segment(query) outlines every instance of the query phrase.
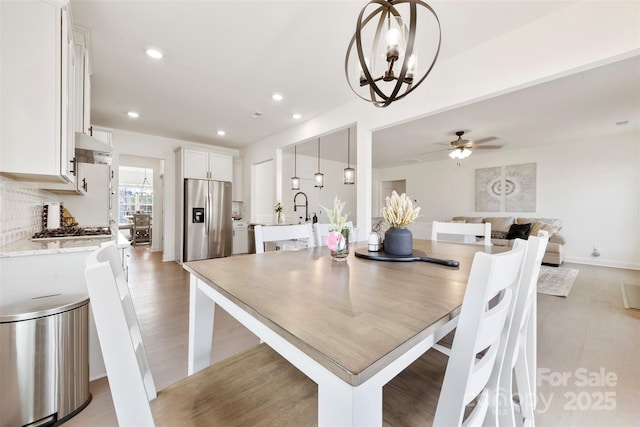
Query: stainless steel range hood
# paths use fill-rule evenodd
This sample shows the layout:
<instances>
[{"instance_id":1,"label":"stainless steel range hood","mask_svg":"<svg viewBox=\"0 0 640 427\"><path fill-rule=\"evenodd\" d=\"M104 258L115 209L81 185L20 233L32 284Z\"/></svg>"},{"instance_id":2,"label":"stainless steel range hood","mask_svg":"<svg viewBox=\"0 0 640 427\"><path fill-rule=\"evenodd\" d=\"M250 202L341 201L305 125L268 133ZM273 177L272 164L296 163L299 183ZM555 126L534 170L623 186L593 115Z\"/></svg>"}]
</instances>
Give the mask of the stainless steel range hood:
<instances>
[{"instance_id":1,"label":"stainless steel range hood","mask_svg":"<svg viewBox=\"0 0 640 427\"><path fill-rule=\"evenodd\" d=\"M76 132L75 137L75 147L76 161L81 163L100 164L110 165L112 160L112 154L113 150L111 146L95 138L80 132Z\"/></svg>"}]
</instances>

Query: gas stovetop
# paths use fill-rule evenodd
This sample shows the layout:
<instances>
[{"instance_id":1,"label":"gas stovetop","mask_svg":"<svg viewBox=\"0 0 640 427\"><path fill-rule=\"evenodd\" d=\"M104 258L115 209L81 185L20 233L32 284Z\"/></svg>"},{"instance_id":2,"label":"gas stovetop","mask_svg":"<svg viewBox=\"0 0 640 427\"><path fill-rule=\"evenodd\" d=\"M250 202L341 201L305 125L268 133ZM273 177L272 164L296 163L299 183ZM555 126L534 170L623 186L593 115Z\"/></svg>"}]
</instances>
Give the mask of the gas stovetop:
<instances>
[{"instance_id":1,"label":"gas stovetop","mask_svg":"<svg viewBox=\"0 0 640 427\"><path fill-rule=\"evenodd\" d=\"M47 229L37 233L32 236L32 240L49 240L72 239L92 238L107 237L111 237L111 231L109 227L65 227L67 228Z\"/></svg>"}]
</instances>

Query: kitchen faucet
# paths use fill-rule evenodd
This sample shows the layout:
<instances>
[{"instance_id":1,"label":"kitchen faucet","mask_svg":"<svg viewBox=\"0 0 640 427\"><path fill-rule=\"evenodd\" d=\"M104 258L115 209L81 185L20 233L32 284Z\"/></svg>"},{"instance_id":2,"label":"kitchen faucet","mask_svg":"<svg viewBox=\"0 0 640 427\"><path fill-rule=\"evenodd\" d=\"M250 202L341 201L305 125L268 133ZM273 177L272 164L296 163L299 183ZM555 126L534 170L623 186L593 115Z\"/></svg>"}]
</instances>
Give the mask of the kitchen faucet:
<instances>
[{"instance_id":1,"label":"kitchen faucet","mask_svg":"<svg viewBox=\"0 0 640 427\"><path fill-rule=\"evenodd\" d=\"M308 202L307 195L303 192L300 191L294 195L294 212L297 211L297 206L304 207L305 209L305 222L308 222L310 218L309 219L308 210ZM305 201L304 205L300 204L301 205L296 204L296 200L298 196L299 195L305 196L304 197Z\"/></svg>"}]
</instances>

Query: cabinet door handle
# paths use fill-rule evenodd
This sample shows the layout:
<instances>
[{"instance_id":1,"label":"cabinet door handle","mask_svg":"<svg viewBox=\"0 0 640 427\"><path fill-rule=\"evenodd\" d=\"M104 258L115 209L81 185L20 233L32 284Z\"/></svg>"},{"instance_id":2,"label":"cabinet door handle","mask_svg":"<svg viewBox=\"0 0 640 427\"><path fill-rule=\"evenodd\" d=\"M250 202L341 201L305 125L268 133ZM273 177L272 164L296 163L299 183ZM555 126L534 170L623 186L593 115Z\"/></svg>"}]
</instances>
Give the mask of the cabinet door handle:
<instances>
[{"instance_id":1,"label":"cabinet door handle","mask_svg":"<svg viewBox=\"0 0 640 427\"><path fill-rule=\"evenodd\" d=\"M70 162L72 165L72 170L71 168L70 173L74 176L76 176L76 158L74 157Z\"/></svg>"},{"instance_id":2,"label":"cabinet door handle","mask_svg":"<svg viewBox=\"0 0 640 427\"><path fill-rule=\"evenodd\" d=\"M83 187L86 193L87 191L88 193L88 185L86 179L87 178L83 178Z\"/></svg>"}]
</instances>

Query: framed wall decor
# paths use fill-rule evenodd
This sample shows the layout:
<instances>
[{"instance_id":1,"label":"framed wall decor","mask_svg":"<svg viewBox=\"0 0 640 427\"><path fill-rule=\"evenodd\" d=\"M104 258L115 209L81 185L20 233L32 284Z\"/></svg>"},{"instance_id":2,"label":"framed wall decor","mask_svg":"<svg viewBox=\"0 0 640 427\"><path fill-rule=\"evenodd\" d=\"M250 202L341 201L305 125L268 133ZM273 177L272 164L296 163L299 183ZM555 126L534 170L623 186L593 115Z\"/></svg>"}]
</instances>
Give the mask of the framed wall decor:
<instances>
[{"instance_id":1,"label":"framed wall decor","mask_svg":"<svg viewBox=\"0 0 640 427\"><path fill-rule=\"evenodd\" d=\"M475 211L486 212L498 212L502 211L513 212L536 212L536 194L537 172L536 163L522 164L475 169Z\"/></svg>"},{"instance_id":2,"label":"framed wall decor","mask_svg":"<svg viewBox=\"0 0 640 427\"><path fill-rule=\"evenodd\" d=\"M501 211L502 203L502 167L493 167L489 168L475 169L475 210L485 212L497 212Z\"/></svg>"}]
</instances>

